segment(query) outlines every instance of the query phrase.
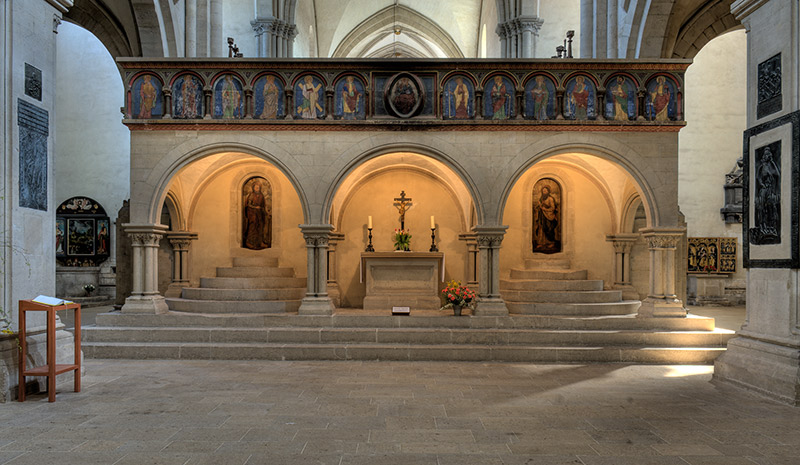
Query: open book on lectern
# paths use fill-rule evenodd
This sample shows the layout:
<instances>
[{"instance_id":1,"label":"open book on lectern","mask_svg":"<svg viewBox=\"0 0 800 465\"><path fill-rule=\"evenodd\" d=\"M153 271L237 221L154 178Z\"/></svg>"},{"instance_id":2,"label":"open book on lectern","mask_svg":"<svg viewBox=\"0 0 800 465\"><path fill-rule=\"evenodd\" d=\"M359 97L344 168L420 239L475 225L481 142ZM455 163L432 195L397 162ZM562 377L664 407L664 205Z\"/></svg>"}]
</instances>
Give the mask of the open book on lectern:
<instances>
[{"instance_id":1,"label":"open book on lectern","mask_svg":"<svg viewBox=\"0 0 800 465\"><path fill-rule=\"evenodd\" d=\"M61 299L54 297L40 295L35 298L31 301L38 303L50 306L56 306L69 304L73 303L72 301Z\"/></svg>"}]
</instances>

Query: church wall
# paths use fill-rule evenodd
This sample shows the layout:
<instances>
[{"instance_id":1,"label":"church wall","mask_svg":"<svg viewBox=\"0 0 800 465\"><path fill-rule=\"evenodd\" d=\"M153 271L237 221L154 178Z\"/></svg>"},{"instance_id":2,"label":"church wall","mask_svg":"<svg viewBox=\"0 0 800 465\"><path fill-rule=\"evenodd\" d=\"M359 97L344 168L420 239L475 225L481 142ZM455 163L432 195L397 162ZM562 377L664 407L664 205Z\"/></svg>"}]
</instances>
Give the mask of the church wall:
<instances>
[{"instance_id":1,"label":"church wall","mask_svg":"<svg viewBox=\"0 0 800 465\"><path fill-rule=\"evenodd\" d=\"M568 30L575 30L573 41L573 58L579 58L580 30L580 0L540 0L539 17L544 20L537 41L535 58L550 58L557 54L556 47L562 45Z\"/></svg>"},{"instance_id":2,"label":"church wall","mask_svg":"<svg viewBox=\"0 0 800 465\"><path fill-rule=\"evenodd\" d=\"M223 14L223 39L230 37L234 38L240 52L245 57L258 57L257 42L254 31L250 23L256 17L255 6L255 2L248 0L226 0L222 2ZM227 56L227 45L225 48L225 56Z\"/></svg>"},{"instance_id":3,"label":"church wall","mask_svg":"<svg viewBox=\"0 0 800 465\"><path fill-rule=\"evenodd\" d=\"M368 215L373 217L373 245L377 252L393 250L393 236L395 228L400 228L398 212L392 201L404 190L407 196L412 198L412 204L405 216L405 227L412 232L411 251L428 251L431 245L430 216L434 215L437 228L436 232L439 251L445 254L445 281L454 279L466 284L468 277L466 273L467 244L458 239L458 235L464 232L468 219L463 218L460 206L452 191L439 180L423 172L405 167L383 171L359 184L349 193L341 193L349 196L340 213L341 222L336 229L345 237L336 247L337 279L341 293L341 307L361 307L365 292L365 284L358 281L360 256L367 243L367 228Z\"/></svg>"}]
</instances>

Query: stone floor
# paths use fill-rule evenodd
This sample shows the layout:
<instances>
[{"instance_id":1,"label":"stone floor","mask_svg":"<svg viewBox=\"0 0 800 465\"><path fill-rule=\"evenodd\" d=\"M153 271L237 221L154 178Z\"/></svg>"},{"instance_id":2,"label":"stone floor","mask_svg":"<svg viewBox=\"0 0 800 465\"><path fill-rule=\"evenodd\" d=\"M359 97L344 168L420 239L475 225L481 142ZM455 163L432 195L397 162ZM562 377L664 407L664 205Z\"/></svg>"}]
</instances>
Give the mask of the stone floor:
<instances>
[{"instance_id":1,"label":"stone floor","mask_svg":"<svg viewBox=\"0 0 800 465\"><path fill-rule=\"evenodd\" d=\"M140 361L87 360L82 393L71 392L69 383L60 388L56 403L47 403L45 395L32 395L26 403L11 402L0 406L0 464L202 464L471 465L516 464L651 465L800 465L800 410L711 384L711 366L545 365L480 363L392 362Z\"/></svg>"}]
</instances>

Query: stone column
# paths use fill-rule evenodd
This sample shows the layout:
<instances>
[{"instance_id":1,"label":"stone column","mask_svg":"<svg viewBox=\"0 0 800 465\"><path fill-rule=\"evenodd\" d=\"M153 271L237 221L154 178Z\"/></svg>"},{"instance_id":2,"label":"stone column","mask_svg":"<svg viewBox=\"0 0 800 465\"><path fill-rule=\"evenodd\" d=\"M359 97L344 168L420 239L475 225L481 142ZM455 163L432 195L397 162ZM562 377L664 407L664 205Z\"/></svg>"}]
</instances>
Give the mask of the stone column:
<instances>
[{"instance_id":1,"label":"stone column","mask_svg":"<svg viewBox=\"0 0 800 465\"><path fill-rule=\"evenodd\" d=\"M308 262L307 267L307 292L299 309L299 315L331 315L333 311L333 304L327 292L327 250L333 226L328 224L318 224L314 225L299 225L306 242Z\"/></svg>"},{"instance_id":2,"label":"stone column","mask_svg":"<svg viewBox=\"0 0 800 465\"><path fill-rule=\"evenodd\" d=\"M164 297L158 294L157 283L157 256L158 244L168 227L158 224L138 224L126 223L121 226L131 239L133 250L132 256L133 266L133 288L131 296L127 298L121 310L126 313L150 313L154 314L167 313L168 309Z\"/></svg>"},{"instance_id":3,"label":"stone column","mask_svg":"<svg viewBox=\"0 0 800 465\"><path fill-rule=\"evenodd\" d=\"M271 46L271 34L267 32L271 26L271 21L266 19L258 19L250 22L257 40L257 51L258 57L267 57L271 56L270 52Z\"/></svg>"},{"instance_id":4,"label":"stone column","mask_svg":"<svg viewBox=\"0 0 800 465\"><path fill-rule=\"evenodd\" d=\"M614 281L613 288L622 290L623 299L628 300L639 300L639 294L631 284L630 269L631 251L634 243L638 238L640 234L617 234L615 235L607 235L606 240L612 243L615 251L614 272Z\"/></svg>"},{"instance_id":5,"label":"stone column","mask_svg":"<svg viewBox=\"0 0 800 465\"><path fill-rule=\"evenodd\" d=\"M197 57L197 0L186 0L185 5L185 44L184 53L185 57Z\"/></svg>"},{"instance_id":6,"label":"stone column","mask_svg":"<svg viewBox=\"0 0 800 465\"><path fill-rule=\"evenodd\" d=\"M210 56L215 57L222 57L227 56L225 40L223 36L223 0L210 0L210 40Z\"/></svg>"},{"instance_id":7,"label":"stone column","mask_svg":"<svg viewBox=\"0 0 800 465\"><path fill-rule=\"evenodd\" d=\"M478 254L479 253L477 239L476 235L473 233L463 233L459 235L459 240L466 241L467 251L466 276L466 284L473 289L477 289L478 283L478 267L479 263Z\"/></svg>"},{"instance_id":8,"label":"stone column","mask_svg":"<svg viewBox=\"0 0 800 465\"><path fill-rule=\"evenodd\" d=\"M728 342L727 349L716 361L713 381L734 386L796 406L800 406L800 273L797 262L791 259L788 251L776 256L779 244L764 244L751 234L744 252L746 259L755 261L747 264L747 287L746 320L736 337ZM800 5L797 1L775 0L734 0L730 11L747 29L747 121L750 129L766 124L762 129L781 124L775 120L800 110L800 58L797 53L800 33ZM749 141L750 183L743 186L749 212L745 219L754 227L756 193L752 173L757 169L755 151L781 136L768 137L767 132L761 132ZM797 229L787 226L780 234L780 246L787 250L800 240ZM781 186L781 202L793 205L796 200L789 185L800 181L795 178ZM791 224L796 211L781 216L781 223ZM792 148L782 148L781 157L792 158Z\"/></svg>"},{"instance_id":9,"label":"stone column","mask_svg":"<svg viewBox=\"0 0 800 465\"><path fill-rule=\"evenodd\" d=\"M166 236L173 249L173 271L172 280L165 294L165 297L180 297L182 292L182 288L189 286L189 248L192 241L197 239L198 235L194 232L184 231L167 232Z\"/></svg>"},{"instance_id":10,"label":"stone column","mask_svg":"<svg viewBox=\"0 0 800 465\"><path fill-rule=\"evenodd\" d=\"M580 58L592 58L594 55L593 45L594 29L594 0L581 0L580 7Z\"/></svg>"},{"instance_id":11,"label":"stone column","mask_svg":"<svg viewBox=\"0 0 800 465\"><path fill-rule=\"evenodd\" d=\"M618 4L617 0L607 0L607 16L606 20L607 36L607 47L606 58L618 58Z\"/></svg>"},{"instance_id":12,"label":"stone column","mask_svg":"<svg viewBox=\"0 0 800 465\"><path fill-rule=\"evenodd\" d=\"M499 287L500 276L499 263L499 252L503 237L508 226L485 226L481 225L473 227L479 251L479 299L475 311L475 316L508 316L508 309L500 296Z\"/></svg>"},{"instance_id":13,"label":"stone column","mask_svg":"<svg viewBox=\"0 0 800 465\"><path fill-rule=\"evenodd\" d=\"M329 236L329 241L327 253L328 258L327 265L327 292L335 308L336 307L340 306L340 292L337 279L336 245L343 240L345 236L343 233L331 232Z\"/></svg>"},{"instance_id":14,"label":"stone column","mask_svg":"<svg viewBox=\"0 0 800 465\"><path fill-rule=\"evenodd\" d=\"M649 282L648 298L643 301L639 311L639 317L686 317L686 312L681 301L676 294L676 274L675 269L676 251L679 243L684 237L685 229L677 228L650 228L641 230L645 238L648 242L650 259Z\"/></svg>"}]
</instances>

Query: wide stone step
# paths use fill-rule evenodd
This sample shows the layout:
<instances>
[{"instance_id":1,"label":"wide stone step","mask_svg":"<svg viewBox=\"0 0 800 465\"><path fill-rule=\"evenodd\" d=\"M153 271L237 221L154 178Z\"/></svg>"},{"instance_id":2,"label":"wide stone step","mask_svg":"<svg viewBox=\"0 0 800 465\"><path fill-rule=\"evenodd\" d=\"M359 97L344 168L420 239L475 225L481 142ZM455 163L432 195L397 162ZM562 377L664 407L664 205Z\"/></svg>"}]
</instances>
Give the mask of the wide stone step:
<instances>
[{"instance_id":1,"label":"wide stone step","mask_svg":"<svg viewBox=\"0 0 800 465\"><path fill-rule=\"evenodd\" d=\"M362 344L437 344L492 345L613 346L638 345L652 347L701 347L724 346L734 333L730 331L719 330L714 332L697 331L689 332L643 331L639 330L599 331L498 329L388 328L306 328L284 327L267 328L177 327L148 328L126 327L104 328L87 328L82 339L87 342L203 342L222 343L245 342L272 343L309 343L322 344L339 343Z\"/></svg>"},{"instance_id":2,"label":"wide stone step","mask_svg":"<svg viewBox=\"0 0 800 465\"><path fill-rule=\"evenodd\" d=\"M571 264L569 259L563 258L538 258L534 259L525 259L525 269L559 269L566 270L570 268Z\"/></svg>"},{"instance_id":3,"label":"wide stone step","mask_svg":"<svg viewBox=\"0 0 800 465\"><path fill-rule=\"evenodd\" d=\"M285 267L271 267L239 266L233 267L217 267L216 271L217 277L294 277L294 269Z\"/></svg>"},{"instance_id":4,"label":"wide stone step","mask_svg":"<svg viewBox=\"0 0 800 465\"><path fill-rule=\"evenodd\" d=\"M588 274L587 270L560 270L554 269L550 270L544 269L511 269L510 276L513 279L545 280L586 280Z\"/></svg>"},{"instance_id":5,"label":"wide stone step","mask_svg":"<svg viewBox=\"0 0 800 465\"><path fill-rule=\"evenodd\" d=\"M183 299L198 300L219 300L242 301L269 300L297 300L303 298L306 292L305 288L262 289L226 289L204 288L183 288L182 295Z\"/></svg>"},{"instance_id":6,"label":"wide stone step","mask_svg":"<svg viewBox=\"0 0 800 465\"><path fill-rule=\"evenodd\" d=\"M501 296L505 301L539 303L603 303L620 302L622 299L622 292L618 290L600 291L523 291L507 290L501 292Z\"/></svg>"},{"instance_id":7,"label":"wide stone step","mask_svg":"<svg viewBox=\"0 0 800 465\"><path fill-rule=\"evenodd\" d=\"M279 266L277 257L269 256L262 256L258 257L233 257L233 267L275 267Z\"/></svg>"},{"instance_id":8,"label":"wide stone step","mask_svg":"<svg viewBox=\"0 0 800 465\"><path fill-rule=\"evenodd\" d=\"M239 315L221 314L194 314L173 311L165 314L136 314L115 312L98 314L96 320L97 327L217 327L236 328L240 327L255 328L283 327L318 328L426 328L485 329L489 328L524 329L615 330L711 331L715 329L714 319L691 315L686 318L637 318L635 314L603 316L533 315L514 314L502 317L446 316L415 316L413 312L411 316L340 314L329 316L299 316L295 314L243 314Z\"/></svg>"},{"instance_id":9,"label":"wide stone step","mask_svg":"<svg viewBox=\"0 0 800 465\"><path fill-rule=\"evenodd\" d=\"M506 280L500 280L500 288L502 293L506 290L533 291L602 291L604 284L602 280L547 280L510 279Z\"/></svg>"},{"instance_id":10,"label":"wide stone step","mask_svg":"<svg viewBox=\"0 0 800 465\"><path fill-rule=\"evenodd\" d=\"M505 303L510 313L536 315L560 315L591 316L626 315L636 313L641 305L641 301L624 301L605 303L538 303L507 301Z\"/></svg>"},{"instance_id":11,"label":"wide stone step","mask_svg":"<svg viewBox=\"0 0 800 465\"><path fill-rule=\"evenodd\" d=\"M300 305L300 300L270 301L265 300L243 301L223 300L219 301L207 300L197 300L177 298L167 298L166 302L170 310L183 312L198 313L226 314L255 313L275 313L296 312Z\"/></svg>"},{"instance_id":12,"label":"wide stone step","mask_svg":"<svg viewBox=\"0 0 800 465\"><path fill-rule=\"evenodd\" d=\"M240 277L236 278L232 277L206 277L200 279L200 287L206 288L227 289L263 289L286 288L306 288L306 278L288 277Z\"/></svg>"},{"instance_id":13,"label":"wide stone step","mask_svg":"<svg viewBox=\"0 0 800 465\"><path fill-rule=\"evenodd\" d=\"M555 363L602 363L685 364L710 364L726 349L719 347L675 348L657 348L601 346L569 347L524 345L506 346L466 345L354 344L297 344L275 343L160 343L156 342L140 343L107 343L85 342L82 347L87 358L220 360L382 360L405 361L449 361Z\"/></svg>"}]
</instances>

